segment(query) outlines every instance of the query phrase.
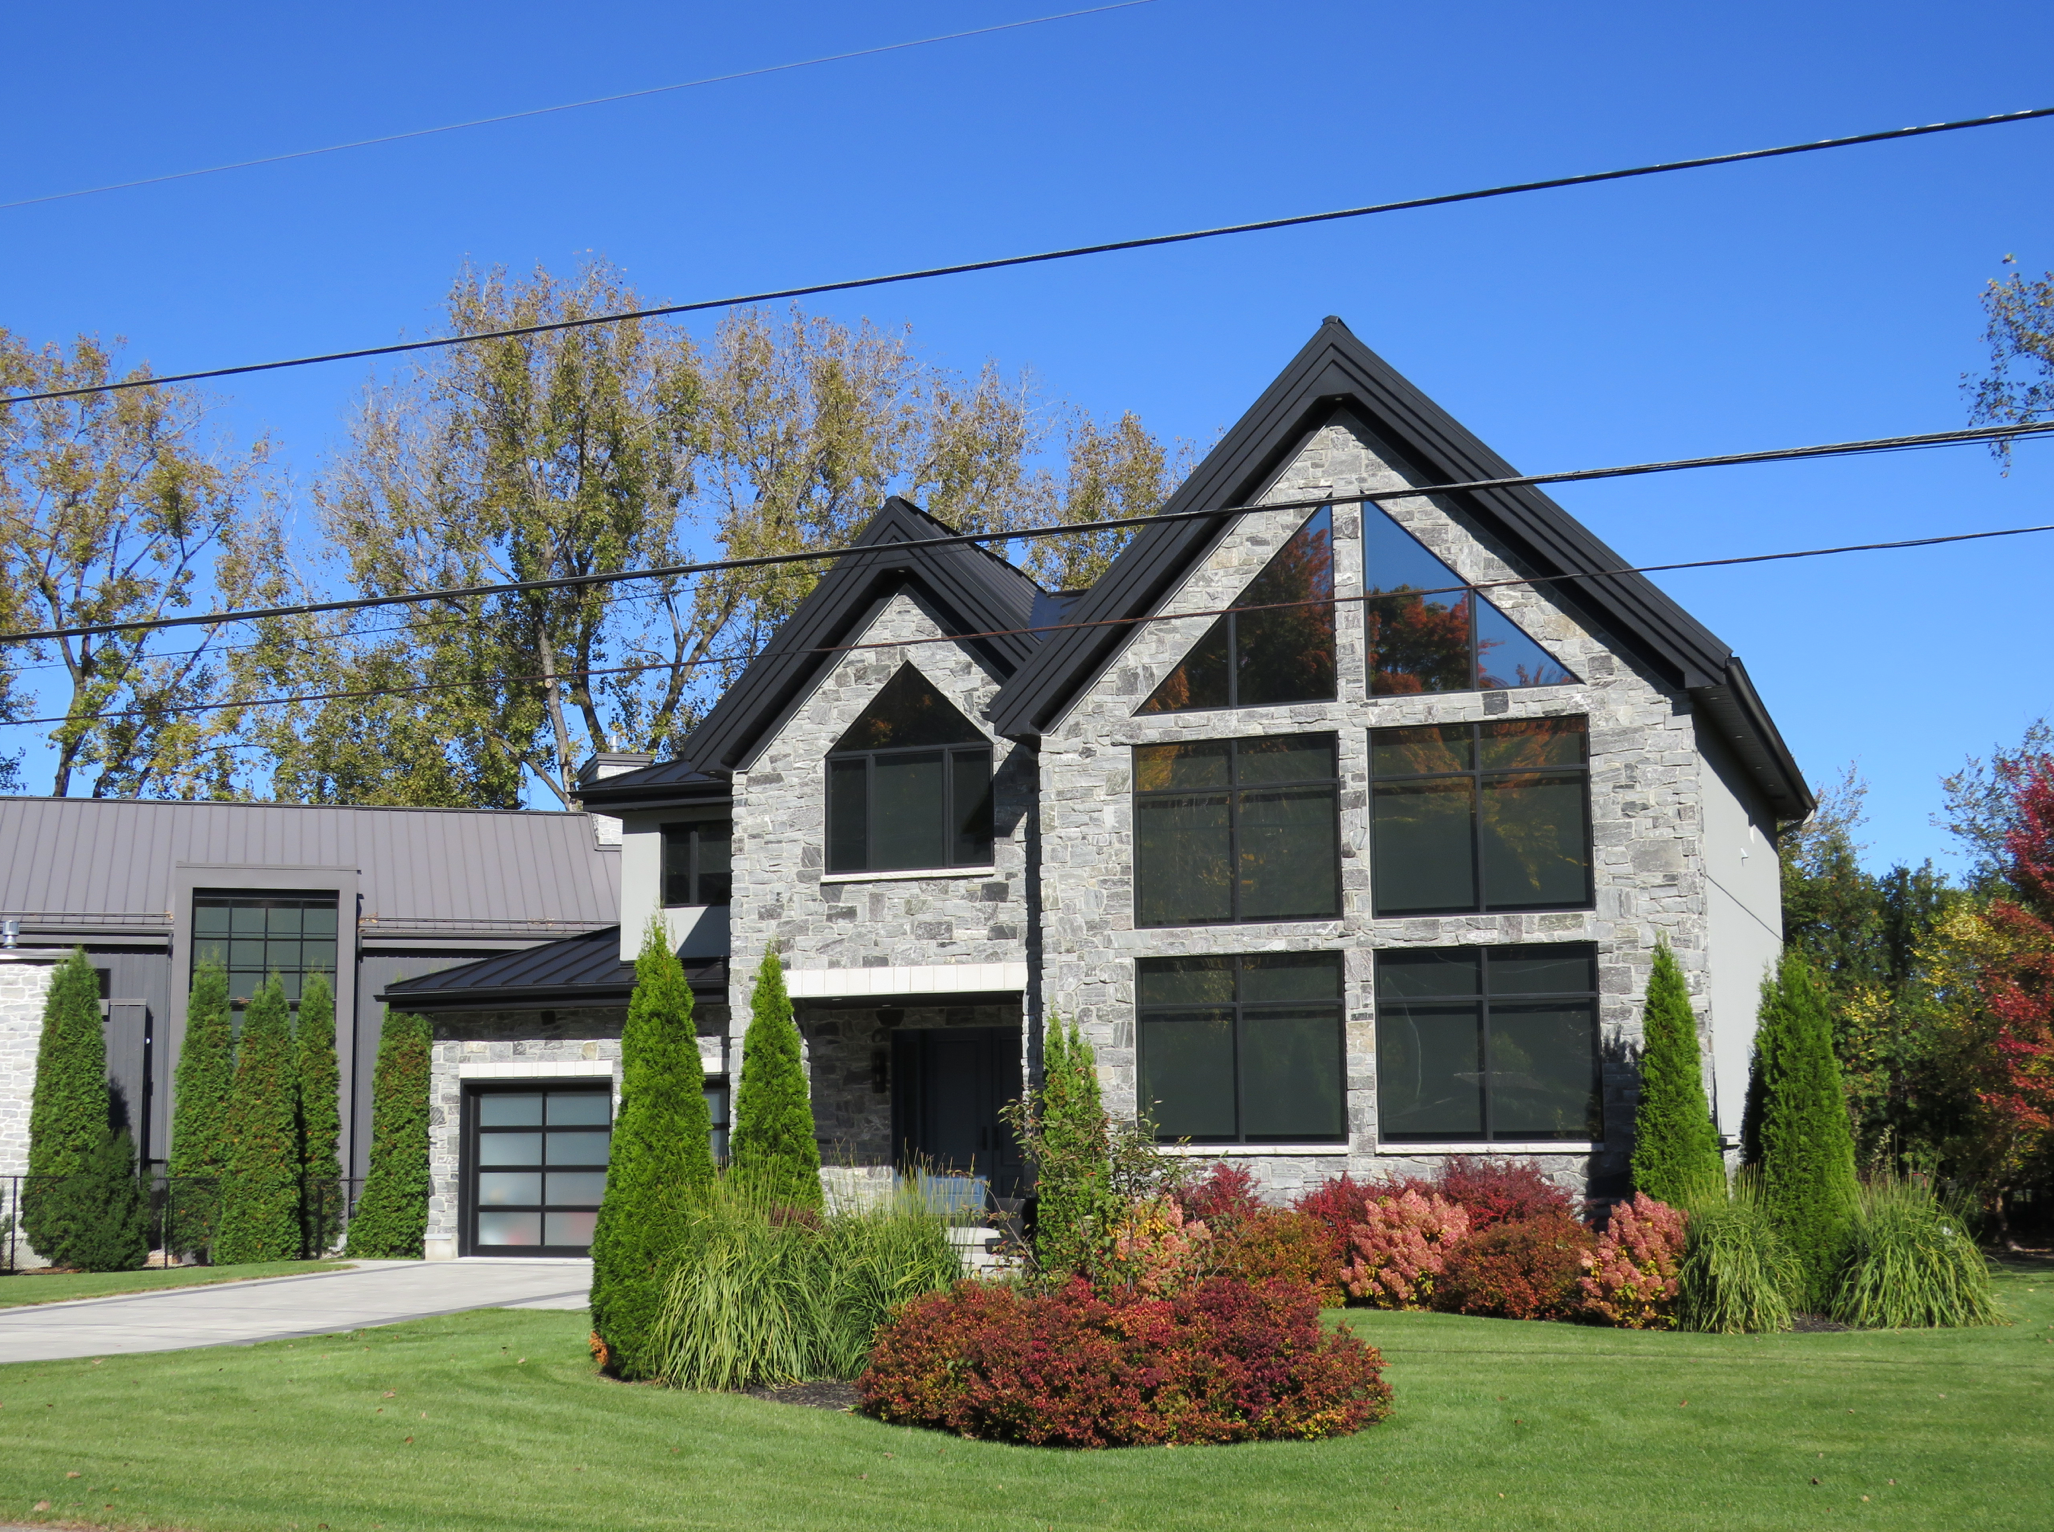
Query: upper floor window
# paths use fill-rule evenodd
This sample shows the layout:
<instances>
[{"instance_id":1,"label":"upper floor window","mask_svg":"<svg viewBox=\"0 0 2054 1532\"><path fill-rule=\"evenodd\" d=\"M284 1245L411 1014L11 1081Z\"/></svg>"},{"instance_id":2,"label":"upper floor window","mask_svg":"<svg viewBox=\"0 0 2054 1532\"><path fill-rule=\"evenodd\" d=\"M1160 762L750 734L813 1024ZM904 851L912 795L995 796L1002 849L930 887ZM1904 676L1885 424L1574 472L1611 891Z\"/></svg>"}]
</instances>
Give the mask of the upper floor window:
<instances>
[{"instance_id":1,"label":"upper floor window","mask_svg":"<svg viewBox=\"0 0 2054 1532\"><path fill-rule=\"evenodd\" d=\"M1370 694L1390 695L1572 684L1578 679L1502 612L1379 507L1365 503L1362 511Z\"/></svg>"},{"instance_id":2,"label":"upper floor window","mask_svg":"<svg viewBox=\"0 0 2054 1532\"><path fill-rule=\"evenodd\" d=\"M1134 747L1136 925L1164 926L1334 918L1340 913L1336 740L1333 734L1307 734Z\"/></svg>"},{"instance_id":3,"label":"upper floor window","mask_svg":"<svg viewBox=\"0 0 2054 1532\"><path fill-rule=\"evenodd\" d=\"M910 663L903 665L832 748L827 761L827 870L830 874L990 865L992 861L992 750L988 739Z\"/></svg>"},{"instance_id":4,"label":"upper floor window","mask_svg":"<svg viewBox=\"0 0 2054 1532\"><path fill-rule=\"evenodd\" d=\"M318 971L333 977L337 970L337 897L333 894L201 894L195 895L193 908L194 962L218 961L227 971L232 1002L247 1002L274 972L280 977L287 1000L298 1001L305 978Z\"/></svg>"},{"instance_id":5,"label":"upper floor window","mask_svg":"<svg viewBox=\"0 0 2054 1532\"><path fill-rule=\"evenodd\" d=\"M1379 1138L1385 1142L1600 1141L1602 1136L1595 948L1581 944L1381 951L1376 958Z\"/></svg>"},{"instance_id":6,"label":"upper floor window","mask_svg":"<svg viewBox=\"0 0 2054 1532\"><path fill-rule=\"evenodd\" d=\"M664 826L663 830L663 903L667 906L700 906L725 905L730 902L732 824L726 820Z\"/></svg>"},{"instance_id":7,"label":"upper floor window","mask_svg":"<svg viewBox=\"0 0 2054 1532\"><path fill-rule=\"evenodd\" d=\"M1592 902L1587 730L1583 717L1564 717L1372 730L1370 734L1373 799L1372 883L1377 916L1587 907Z\"/></svg>"},{"instance_id":8,"label":"upper floor window","mask_svg":"<svg viewBox=\"0 0 2054 1532\"><path fill-rule=\"evenodd\" d=\"M1330 510L1320 509L1313 514L1234 601L1236 607L1251 609L1224 613L1137 711L1143 713L1271 705L1334 699L1336 695L1334 585Z\"/></svg>"},{"instance_id":9,"label":"upper floor window","mask_svg":"<svg viewBox=\"0 0 2054 1532\"><path fill-rule=\"evenodd\" d=\"M1141 959L1137 965L1137 1037L1142 1109L1161 1139L1214 1143L1339 1141L1345 1137L1344 1047L1341 956L1336 952Z\"/></svg>"}]
</instances>

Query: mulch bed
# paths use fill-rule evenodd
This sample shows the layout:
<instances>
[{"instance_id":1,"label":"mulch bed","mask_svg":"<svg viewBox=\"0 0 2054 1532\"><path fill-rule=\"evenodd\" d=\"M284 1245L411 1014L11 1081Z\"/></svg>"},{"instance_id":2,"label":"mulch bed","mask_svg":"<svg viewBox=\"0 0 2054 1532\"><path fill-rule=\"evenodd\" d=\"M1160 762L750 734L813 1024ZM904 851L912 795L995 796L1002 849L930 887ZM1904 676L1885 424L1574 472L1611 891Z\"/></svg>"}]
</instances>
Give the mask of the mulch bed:
<instances>
[{"instance_id":1,"label":"mulch bed","mask_svg":"<svg viewBox=\"0 0 2054 1532\"><path fill-rule=\"evenodd\" d=\"M1792 1330L1797 1333L1833 1333L1850 1331L1852 1327L1832 1320L1823 1316L1808 1314L1798 1314L1793 1317Z\"/></svg>"},{"instance_id":2,"label":"mulch bed","mask_svg":"<svg viewBox=\"0 0 2054 1532\"><path fill-rule=\"evenodd\" d=\"M779 1387L754 1386L741 1391L748 1396L775 1402L845 1412L853 1411L857 1401L857 1391L853 1382L817 1381Z\"/></svg>"}]
</instances>

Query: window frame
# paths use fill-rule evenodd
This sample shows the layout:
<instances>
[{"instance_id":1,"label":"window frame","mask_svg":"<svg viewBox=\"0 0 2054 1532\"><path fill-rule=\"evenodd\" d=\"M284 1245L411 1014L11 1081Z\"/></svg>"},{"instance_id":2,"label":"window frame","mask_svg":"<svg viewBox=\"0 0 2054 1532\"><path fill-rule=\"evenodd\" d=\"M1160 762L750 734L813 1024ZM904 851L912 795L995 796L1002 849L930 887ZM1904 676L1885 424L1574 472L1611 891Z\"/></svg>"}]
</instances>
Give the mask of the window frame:
<instances>
[{"instance_id":1,"label":"window frame","mask_svg":"<svg viewBox=\"0 0 2054 1532\"><path fill-rule=\"evenodd\" d=\"M731 816L666 823L660 826L661 844L660 888L662 908L722 907L731 904L734 824ZM701 852L703 831L714 827L725 829L729 849L726 875L729 896L716 901L700 898L703 870ZM673 846L684 842L686 863L684 875L687 893L693 896L679 903L670 899Z\"/></svg>"},{"instance_id":2,"label":"window frame","mask_svg":"<svg viewBox=\"0 0 2054 1532\"><path fill-rule=\"evenodd\" d=\"M1370 899L1374 919L1405 919L1447 915L1589 910L1595 907L1594 811L1592 805L1589 719L1584 713L1519 718L1493 718L1456 723L1373 727L1368 732L1368 744ZM1575 902L1492 902L1488 897L1482 820L1485 783L1491 780L1540 775L1576 777L1581 785L1583 807L1581 845L1584 882L1583 896ZM1469 784L1469 816L1472 877L1477 899L1471 905L1385 908L1381 883L1381 857L1378 847L1378 801L1387 785L1466 780ZM1485 767L1482 746L1486 730L1538 722L1579 724L1583 746L1581 763L1538 767ZM1377 735L1418 728L1465 728L1469 731L1470 765L1465 769L1404 773L1380 773L1377 768Z\"/></svg>"},{"instance_id":3,"label":"window frame","mask_svg":"<svg viewBox=\"0 0 2054 1532\"><path fill-rule=\"evenodd\" d=\"M824 877L830 878L994 867L996 837L994 796L996 777L997 753L992 741L829 752L823 764ZM897 867L878 867L875 846L877 762L896 758L940 755L942 790L939 798L943 860ZM834 866L836 842L834 777L836 765L860 761L864 768L864 855L861 867ZM956 761L959 757L982 755L985 769L981 777L986 814L982 855L961 861L955 856L958 834Z\"/></svg>"},{"instance_id":4,"label":"window frame","mask_svg":"<svg viewBox=\"0 0 2054 1532\"><path fill-rule=\"evenodd\" d=\"M555 1168L545 1161L534 1167L534 1174L545 1176L554 1169L575 1173L610 1172L611 1137L619 1122L619 1105L611 1081L593 1077L463 1081L459 1202L459 1253L511 1258L564 1258L589 1254L590 1245L537 1245L485 1244L478 1239L479 1177L488 1167L483 1163L480 1140L487 1132L547 1132L547 1101L552 1094L604 1096L608 1106L609 1161L604 1167L587 1162ZM534 1128L486 1129L482 1122L482 1101L489 1096L540 1095L544 1102L544 1123ZM552 1205L545 1200L534 1204L511 1204L506 1211L536 1212L539 1232L546 1235L548 1211L586 1211L563 1204Z\"/></svg>"},{"instance_id":5,"label":"window frame","mask_svg":"<svg viewBox=\"0 0 2054 1532\"><path fill-rule=\"evenodd\" d=\"M1577 1152L1573 1146L1603 1146L1606 1131L1602 1063L1601 980L1597 972L1597 944L1593 942L1481 944L1449 947L1385 949L1376 952L1372 988L1377 1030L1377 1144L1403 1149L1442 1144L1562 1144L1565 1152ZM1591 1077L1589 1116L1582 1134L1539 1135L1530 1130L1502 1136L1495 1134L1496 1068L1492 1047L1492 1011L1494 1001L1510 1006L1572 1003L1588 1006ZM1388 1131L1384 1106L1384 1061L1389 1055L1383 1033L1386 1004L1402 1007L1414 1002L1424 1005L1474 1005L1481 1049L1481 1133L1475 1136L1444 1132L1407 1134ZM1473 995L1387 997L1384 988L1385 962L1391 955L1454 953L1476 956L1479 975L1477 990ZM1587 962L1592 984L1588 990L1493 990L1491 975L1497 960L1542 953L1576 954Z\"/></svg>"},{"instance_id":6,"label":"window frame","mask_svg":"<svg viewBox=\"0 0 2054 1532\"><path fill-rule=\"evenodd\" d=\"M301 913L301 931L294 944L302 948L307 940L324 941L334 950L328 966L296 966L290 971L298 982L288 987L287 1001L290 1009L297 1011L305 981L317 972L325 975L340 999L344 953L341 897L337 890L243 889L196 886L188 897L187 915L190 922L190 956L187 966L187 988L210 947L221 946L221 964L228 977L231 1009L244 1010L253 996L236 996L236 974L254 971L234 964L234 913L238 907L269 910L275 907L294 907ZM228 910L230 927L226 936L202 933L199 913L203 908ZM327 911L335 920L332 932L310 938L305 934L305 915L310 911ZM268 962L270 938L268 930L258 939L265 942L267 961L257 979L259 989L275 971L283 979L289 971Z\"/></svg>"},{"instance_id":7,"label":"window frame","mask_svg":"<svg viewBox=\"0 0 2054 1532\"><path fill-rule=\"evenodd\" d=\"M1316 730L1297 733L1241 736L1224 740L1177 740L1142 743L1131 746L1129 763L1131 780L1133 917L1136 930L1280 924L1341 919L1346 900L1341 880L1342 842L1339 817L1342 780L1338 732ZM1242 913L1241 840L1241 798L1244 793L1324 787L1330 792L1333 819L1332 912L1306 915L1244 917ZM1230 914L1223 919L1151 921L1143 919L1142 806L1144 801L1204 796L1223 793L1228 799L1228 850ZM1278 739L1327 739L1335 768L1332 777L1241 782L1239 766L1242 745ZM1140 751L1202 744L1228 745L1228 782L1216 787L1185 786L1143 789Z\"/></svg>"},{"instance_id":8,"label":"window frame","mask_svg":"<svg viewBox=\"0 0 2054 1532\"><path fill-rule=\"evenodd\" d=\"M1340 950L1308 953L1193 954L1135 959L1135 1063L1137 1087L1148 1078L1149 1029L1146 1024L1151 1012L1188 1013L1197 1010L1226 1008L1232 1011L1233 1092L1236 1133L1233 1137L1187 1137L1192 1145L1349 1144L1347 1053L1347 981L1345 956ZM1341 1104L1340 1132L1332 1135L1305 1134L1249 1136L1246 1132L1246 1071L1244 1067L1244 1041L1249 1012L1304 1011L1315 1006L1332 1009L1337 1044L1332 1061ZM1329 958L1337 980L1332 1000L1242 1000L1243 975L1250 963L1277 957L1303 958L1310 956ZM1153 966L1196 960L1230 962L1234 979L1232 1001L1145 1002L1141 999L1143 975ZM1167 1137L1158 1132L1156 1142L1186 1142L1186 1136ZM1140 1102L1143 1117L1154 1102Z\"/></svg>"}]
</instances>

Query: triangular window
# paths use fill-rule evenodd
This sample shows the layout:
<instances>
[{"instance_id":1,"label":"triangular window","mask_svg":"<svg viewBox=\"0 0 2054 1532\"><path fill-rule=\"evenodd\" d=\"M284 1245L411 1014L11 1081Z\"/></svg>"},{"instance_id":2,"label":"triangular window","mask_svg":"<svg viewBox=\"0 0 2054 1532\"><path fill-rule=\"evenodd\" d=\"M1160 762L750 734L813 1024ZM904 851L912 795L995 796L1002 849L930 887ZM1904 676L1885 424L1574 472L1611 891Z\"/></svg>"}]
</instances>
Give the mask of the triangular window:
<instances>
[{"instance_id":1,"label":"triangular window","mask_svg":"<svg viewBox=\"0 0 2054 1532\"><path fill-rule=\"evenodd\" d=\"M1370 694L1388 695L1574 684L1578 678L1380 508L1365 504L1363 514Z\"/></svg>"},{"instance_id":2,"label":"triangular window","mask_svg":"<svg viewBox=\"0 0 2054 1532\"><path fill-rule=\"evenodd\" d=\"M832 747L832 753L987 743L987 739L949 702L915 666L907 662L891 678L863 712Z\"/></svg>"},{"instance_id":3,"label":"triangular window","mask_svg":"<svg viewBox=\"0 0 2054 1532\"><path fill-rule=\"evenodd\" d=\"M1222 615L1138 710L1139 714L1331 700L1336 696L1335 626L1331 512L1323 508L1313 514L1234 601L1235 610Z\"/></svg>"},{"instance_id":4,"label":"triangular window","mask_svg":"<svg viewBox=\"0 0 2054 1532\"><path fill-rule=\"evenodd\" d=\"M827 872L836 874L991 865L993 853L992 743L910 662L899 669L830 750L826 763Z\"/></svg>"}]
</instances>

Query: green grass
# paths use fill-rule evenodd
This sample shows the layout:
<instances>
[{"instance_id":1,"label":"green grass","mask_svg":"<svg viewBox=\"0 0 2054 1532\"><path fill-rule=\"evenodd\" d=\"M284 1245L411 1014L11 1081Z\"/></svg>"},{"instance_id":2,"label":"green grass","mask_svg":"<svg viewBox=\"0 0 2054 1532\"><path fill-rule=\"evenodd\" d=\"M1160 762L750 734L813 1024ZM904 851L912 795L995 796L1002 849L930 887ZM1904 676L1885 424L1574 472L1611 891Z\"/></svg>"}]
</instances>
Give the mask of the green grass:
<instances>
[{"instance_id":1,"label":"green grass","mask_svg":"<svg viewBox=\"0 0 2054 1532\"><path fill-rule=\"evenodd\" d=\"M339 1270L345 1263L294 1260L222 1266L185 1267L124 1272L94 1273L75 1272L59 1273L26 1272L0 1277L0 1308L42 1304L194 1286Z\"/></svg>"},{"instance_id":2,"label":"green grass","mask_svg":"<svg viewBox=\"0 0 2054 1532\"><path fill-rule=\"evenodd\" d=\"M1997 1285L2015 1324L1997 1329L1808 1335L1661 1335L1417 1314L1343 1315L1385 1349L1397 1397L1392 1421L1337 1442L1081 1454L978 1444L793 1406L606 1382L592 1373L582 1313L485 1311L313 1341L0 1368L0 1521L54 1521L209 1532L611 1528L882 1529L1178 1528L1503 1529L1977 1528L2045 1531L2054 1482L2054 1266L2009 1271Z\"/></svg>"}]
</instances>

